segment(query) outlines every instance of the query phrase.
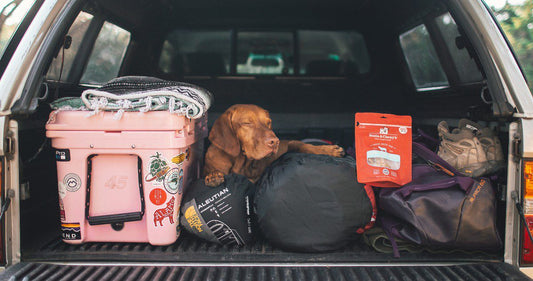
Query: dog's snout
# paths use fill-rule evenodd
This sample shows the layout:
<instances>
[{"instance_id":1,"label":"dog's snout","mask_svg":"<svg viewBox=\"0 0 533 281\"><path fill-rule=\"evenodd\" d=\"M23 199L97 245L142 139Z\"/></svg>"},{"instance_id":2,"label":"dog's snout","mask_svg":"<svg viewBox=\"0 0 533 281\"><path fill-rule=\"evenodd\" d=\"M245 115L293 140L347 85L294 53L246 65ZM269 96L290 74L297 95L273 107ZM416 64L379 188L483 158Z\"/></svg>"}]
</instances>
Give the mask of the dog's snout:
<instances>
[{"instance_id":1,"label":"dog's snout","mask_svg":"<svg viewBox=\"0 0 533 281\"><path fill-rule=\"evenodd\" d=\"M266 143L267 146L271 148L274 148L279 145L279 141L280 142L278 138L276 137L269 137L271 138L267 138Z\"/></svg>"}]
</instances>

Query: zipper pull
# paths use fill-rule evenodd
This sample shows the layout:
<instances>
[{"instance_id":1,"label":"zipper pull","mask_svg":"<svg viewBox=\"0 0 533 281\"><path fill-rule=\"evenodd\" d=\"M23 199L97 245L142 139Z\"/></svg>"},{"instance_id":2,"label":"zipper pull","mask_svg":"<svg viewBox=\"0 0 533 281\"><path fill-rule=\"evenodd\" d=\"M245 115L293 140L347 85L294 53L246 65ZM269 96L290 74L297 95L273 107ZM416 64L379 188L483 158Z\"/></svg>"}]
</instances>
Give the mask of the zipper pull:
<instances>
[{"instance_id":1,"label":"zipper pull","mask_svg":"<svg viewBox=\"0 0 533 281\"><path fill-rule=\"evenodd\" d=\"M439 171L441 171L445 173L450 176L455 176L455 174L451 171L443 166L430 160L426 160L427 163L436 170Z\"/></svg>"}]
</instances>

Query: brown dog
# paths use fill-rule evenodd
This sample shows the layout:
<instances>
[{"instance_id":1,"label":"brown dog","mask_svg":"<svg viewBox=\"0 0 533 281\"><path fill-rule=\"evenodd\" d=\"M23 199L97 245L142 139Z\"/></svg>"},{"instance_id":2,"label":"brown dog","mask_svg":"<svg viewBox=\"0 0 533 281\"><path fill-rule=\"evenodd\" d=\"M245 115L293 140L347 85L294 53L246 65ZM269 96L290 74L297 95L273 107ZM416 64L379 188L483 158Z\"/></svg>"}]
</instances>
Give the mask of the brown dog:
<instances>
[{"instance_id":1,"label":"brown dog","mask_svg":"<svg viewBox=\"0 0 533 281\"><path fill-rule=\"evenodd\" d=\"M272 130L271 120L267 111L255 105L238 104L230 107L216 120L209 134L210 145L206 153L204 171L206 185L214 187L224 182L224 175L231 173L242 174L253 182L257 181L267 166L283 154L289 151L329 155L339 157L344 156L344 150L336 145L320 145L316 146L293 140L285 141L280 141Z\"/></svg>"}]
</instances>

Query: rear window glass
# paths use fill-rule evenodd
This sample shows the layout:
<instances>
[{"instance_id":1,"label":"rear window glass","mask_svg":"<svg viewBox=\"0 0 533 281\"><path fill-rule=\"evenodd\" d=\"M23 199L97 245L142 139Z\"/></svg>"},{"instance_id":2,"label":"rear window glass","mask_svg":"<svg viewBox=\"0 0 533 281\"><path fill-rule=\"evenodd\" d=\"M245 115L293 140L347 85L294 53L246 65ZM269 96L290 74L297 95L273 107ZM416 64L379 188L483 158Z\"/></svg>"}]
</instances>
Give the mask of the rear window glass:
<instances>
[{"instance_id":1,"label":"rear window glass","mask_svg":"<svg viewBox=\"0 0 533 281\"><path fill-rule=\"evenodd\" d=\"M363 36L357 32L353 31L300 31L298 35L300 46L300 74L307 75L331 75L335 76L340 75L347 75L359 73L361 74L369 72L370 68L370 62L368 53Z\"/></svg>"},{"instance_id":2,"label":"rear window glass","mask_svg":"<svg viewBox=\"0 0 533 281\"><path fill-rule=\"evenodd\" d=\"M428 32L426 25L422 24L400 35L400 42L409 69L414 83L417 89L423 90L449 86L449 83L445 73L440 63L435 49Z\"/></svg>"},{"instance_id":3,"label":"rear window glass","mask_svg":"<svg viewBox=\"0 0 533 281\"><path fill-rule=\"evenodd\" d=\"M120 69L125 53L130 41L130 32L127 31L109 22L104 22L103 26L97 38L87 65L80 82L84 84L102 84L116 77Z\"/></svg>"},{"instance_id":4,"label":"rear window glass","mask_svg":"<svg viewBox=\"0 0 533 281\"><path fill-rule=\"evenodd\" d=\"M230 45L231 35L230 31L192 31L178 30L169 34L163 45L162 52L159 63L160 67L163 72L179 75L222 75L229 72L230 64Z\"/></svg>"},{"instance_id":5,"label":"rear window glass","mask_svg":"<svg viewBox=\"0 0 533 281\"><path fill-rule=\"evenodd\" d=\"M238 32L237 55L237 74L294 74L294 54L293 33L287 32Z\"/></svg>"},{"instance_id":6,"label":"rear window glass","mask_svg":"<svg viewBox=\"0 0 533 281\"><path fill-rule=\"evenodd\" d=\"M160 70L165 73L178 76L189 75L295 75L320 76L343 76L368 73L370 69L370 60L363 36L355 31L326 31L304 30L276 32L268 31L239 31L235 30L219 31L204 31L176 30L169 34L163 44L159 64Z\"/></svg>"},{"instance_id":7,"label":"rear window glass","mask_svg":"<svg viewBox=\"0 0 533 281\"><path fill-rule=\"evenodd\" d=\"M461 83L467 83L478 82L483 79L482 75L475 62L468 52L466 48L459 49L457 46L456 41L460 34L457 25L449 13L443 15L436 18L436 23L445 41L452 58Z\"/></svg>"},{"instance_id":8,"label":"rear window glass","mask_svg":"<svg viewBox=\"0 0 533 281\"><path fill-rule=\"evenodd\" d=\"M81 45L83 39L94 16L85 12L81 12L75 20L67 33L71 39L69 48L61 48L59 52L52 62L47 74L47 80L62 81L66 81L67 77L66 77L70 72L76 55Z\"/></svg>"}]
</instances>

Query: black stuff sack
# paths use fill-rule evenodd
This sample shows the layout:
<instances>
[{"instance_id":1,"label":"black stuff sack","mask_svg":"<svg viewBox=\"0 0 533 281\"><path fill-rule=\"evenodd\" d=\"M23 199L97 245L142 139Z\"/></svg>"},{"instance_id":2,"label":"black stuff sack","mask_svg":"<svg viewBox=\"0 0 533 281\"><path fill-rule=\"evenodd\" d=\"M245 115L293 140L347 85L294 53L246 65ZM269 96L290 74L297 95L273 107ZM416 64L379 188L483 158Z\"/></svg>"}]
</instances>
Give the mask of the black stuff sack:
<instances>
[{"instance_id":1,"label":"black stuff sack","mask_svg":"<svg viewBox=\"0 0 533 281\"><path fill-rule=\"evenodd\" d=\"M209 241L225 245L236 245L241 246L253 241L251 205L253 196L254 185L246 177L236 174L226 175L224 183L217 187L209 187L205 185L203 179L198 180L188 187L182 201L180 221L183 228L196 236Z\"/></svg>"},{"instance_id":2,"label":"black stuff sack","mask_svg":"<svg viewBox=\"0 0 533 281\"><path fill-rule=\"evenodd\" d=\"M345 246L350 242L358 238L364 231L372 226L376 217L376 207L372 188L356 182L355 161L352 157L338 158L322 155L291 153L283 156L270 166L256 185L256 195L254 199L255 209L258 225L266 239L274 245L282 249L300 252L320 252L336 250Z\"/></svg>"}]
</instances>

